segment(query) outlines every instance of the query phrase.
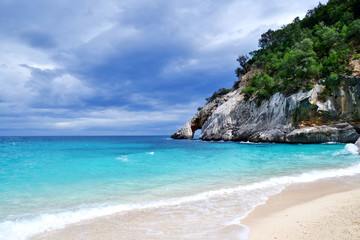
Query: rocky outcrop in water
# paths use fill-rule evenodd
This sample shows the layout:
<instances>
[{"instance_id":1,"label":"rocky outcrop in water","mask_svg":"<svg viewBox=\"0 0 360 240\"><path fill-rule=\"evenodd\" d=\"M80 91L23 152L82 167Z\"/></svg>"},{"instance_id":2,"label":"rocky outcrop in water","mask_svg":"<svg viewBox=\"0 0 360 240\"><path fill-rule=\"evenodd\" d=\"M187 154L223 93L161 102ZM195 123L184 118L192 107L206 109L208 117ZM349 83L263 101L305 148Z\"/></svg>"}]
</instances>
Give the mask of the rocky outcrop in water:
<instances>
[{"instance_id":1,"label":"rocky outcrop in water","mask_svg":"<svg viewBox=\"0 0 360 240\"><path fill-rule=\"evenodd\" d=\"M174 134L173 133L172 138L192 138L195 130L201 129L200 139L205 140L216 140L268 142L309 143L332 142L355 142L359 137L360 127L360 79L356 77L343 78L338 88L331 90L331 96L325 101L320 101L323 90L323 85L316 85L311 91L301 92L289 96L285 96L281 93L277 93L268 100L263 101L260 103L255 99L245 100L241 91L246 84L240 84L240 88L231 92L224 96L208 103L187 123Z\"/></svg>"},{"instance_id":2,"label":"rocky outcrop in water","mask_svg":"<svg viewBox=\"0 0 360 240\"><path fill-rule=\"evenodd\" d=\"M218 98L206 104L201 110L196 113L194 117L190 120L182 127L175 133L171 136L171 138L180 139L192 139L196 130L201 129L207 120L217 108L217 107L221 105L228 100L229 96L226 95L221 98Z\"/></svg>"}]
</instances>

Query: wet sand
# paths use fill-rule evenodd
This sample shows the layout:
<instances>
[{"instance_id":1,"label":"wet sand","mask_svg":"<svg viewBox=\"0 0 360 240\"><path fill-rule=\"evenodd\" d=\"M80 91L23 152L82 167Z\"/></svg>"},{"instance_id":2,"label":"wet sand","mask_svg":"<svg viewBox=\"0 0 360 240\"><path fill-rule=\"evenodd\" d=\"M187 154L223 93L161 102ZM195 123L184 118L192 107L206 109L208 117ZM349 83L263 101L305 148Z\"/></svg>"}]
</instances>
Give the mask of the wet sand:
<instances>
[{"instance_id":1,"label":"wet sand","mask_svg":"<svg viewBox=\"0 0 360 240\"><path fill-rule=\"evenodd\" d=\"M193 220L189 215L184 215L183 210L176 213L176 211L164 212L160 209L156 210L133 211L129 213L112 215L108 217L100 218L81 222L77 224L73 224L65 228L47 232L35 236L30 239L43 240L76 240L85 239L98 240L109 239L134 240L185 239L197 239L201 240L214 239L245 239L248 233L244 227L238 224L217 227L215 223L211 228L205 228L210 221L204 217L202 223L197 215ZM216 222L216 215L214 215L214 222Z\"/></svg>"},{"instance_id":2,"label":"wet sand","mask_svg":"<svg viewBox=\"0 0 360 240\"><path fill-rule=\"evenodd\" d=\"M147 239L151 240L162 239L247 239L248 231L250 226L249 240L283 239L337 239L360 240L360 176L355 176L321 180L313 183L293 184L287 187L283 192L270 197L266 203L257 207L244 219L240 217L234 220L234 216L240 216L244 210L242 200L245 196L228 196L217 199L210 203L202 202L155 208L130 211L109 216L85 221L70 225L65 228L47 232L34 236L32 240L59 239L75 240L84 239ZM232 223L226 222L228 220L234 221Z\"/></svg>"},{"instance_id":3,"label":"wet sand","mask_svg":"<svg viewBox=\"0 0 360 240\"><path fill-rule=\"evenodd\" d=\"M246 239L248 234L247 227L241 225L239 220L232 222L235 216L244 212L243 208L244 204L233 196L229 196L209 200L190 202L176 205L156 207L138 210L134 210L83 221L69 225L64 228L39 234L30 239L43 240L55 239L78 240L83 239L96 240L111 239L132 240L137 239L142 240L169 239L195 239L199 240L220 239Z\"/></svg>"}]
</instances>

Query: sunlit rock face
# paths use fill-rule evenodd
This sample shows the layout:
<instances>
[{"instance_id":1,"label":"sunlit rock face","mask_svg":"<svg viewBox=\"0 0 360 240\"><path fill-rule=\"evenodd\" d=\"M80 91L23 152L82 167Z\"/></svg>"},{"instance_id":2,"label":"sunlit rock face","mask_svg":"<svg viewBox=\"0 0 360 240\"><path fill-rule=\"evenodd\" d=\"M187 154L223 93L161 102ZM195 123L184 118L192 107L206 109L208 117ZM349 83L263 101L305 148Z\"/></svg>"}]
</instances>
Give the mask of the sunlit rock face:
<instances>
[{"instance_id":1,"label":"sunlit rock face","mask_svg":"<svg viewBox=\"0 0 360 240\"><path fill-rule=\"evenodd\" d=\"M355 144L358 148L358 152L360 155L360 137L355 143Z\"/></svg>"},{"instance_id":2,"label":"sunlit rock face","mask_svg":"<svg viewBox=\"0 0 360 240\"><path fill-rule=\"evenodd\" d=\"M309 143L332 142L354 142L359 138L360 122L360 78L356 77L343 78L339 87L333 90L330 97L325 101L321 101L321 94L323 90L323 86L317 84L311 91L301 92L288 96L278 93L274 94L271 98L260 103L255 99L245 100L241 92L245 84L238 89L234 90L226 95L206 104L202 110L196 113L194 117L174 134L171 136L174 138L184 138L191 139L194 133L197 129L201 129L200 139L205 140L216 140L270 142Z\"/></svg>"}]
</instances>

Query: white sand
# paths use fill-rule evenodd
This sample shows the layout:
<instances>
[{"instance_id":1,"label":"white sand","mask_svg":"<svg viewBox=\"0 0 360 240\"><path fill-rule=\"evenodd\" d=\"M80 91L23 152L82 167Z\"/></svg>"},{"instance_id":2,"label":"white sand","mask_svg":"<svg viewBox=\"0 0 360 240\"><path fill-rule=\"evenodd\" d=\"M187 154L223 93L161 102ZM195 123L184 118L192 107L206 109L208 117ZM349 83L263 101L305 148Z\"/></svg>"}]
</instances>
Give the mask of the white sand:
<instances>
[{"instance_id":1,"label":"white sand","mask_svg":"<svg viewBox=\"0 0 360 240\"><path fill-rule=\"evenodd\" d=\"M303 185L292 186L285 191L277 195L271 197L266 204L258 207L242 222L250 227L249 240L286 239L296 240L300 239L315 240L338 240L342 239L355 240L360 240L360 189L355 185L341 185L341 182L322 182Z\"/></svg>"}]
</instances>

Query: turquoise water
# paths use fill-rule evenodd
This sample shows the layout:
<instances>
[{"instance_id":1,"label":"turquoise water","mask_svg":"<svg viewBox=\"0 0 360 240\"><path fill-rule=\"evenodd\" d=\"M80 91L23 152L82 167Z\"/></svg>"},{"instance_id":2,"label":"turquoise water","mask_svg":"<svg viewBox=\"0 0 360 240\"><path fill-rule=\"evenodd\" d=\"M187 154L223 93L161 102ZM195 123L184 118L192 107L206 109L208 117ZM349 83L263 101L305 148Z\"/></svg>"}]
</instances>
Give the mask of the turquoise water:
<instances>
[{"instance_id":1,"label":"turquoise water","mask_svg":"<svg viewBox=\"0 0 360 240\"><path fill-rule=\"evenodd\" d=\"M301 145L279 144L259 144L224 142L207 142L192 140L172 140L167 137L155 136L157 137L0 137L0 239L26 239L30 236L46 230L59 228L76 221L126 210L131 210L130 203L133 208L151 203L164 204L169 200L193 201L192 196L205 198L211 195L202 193L217 193L224 189L235 189L276 180L279 187L291 182L302 181L309 181L332 176L352 175L360 172L360 159L354 145L334 144L317 144ZM45 215L54 217L53 223L44 227ZM96 212L87 211L87 215L82 214L81 209L104 209ZM71 218L63 213L77 213L76 217ZM29 230L29 226L34 226Z\"/></svg>"}]
</instances>

